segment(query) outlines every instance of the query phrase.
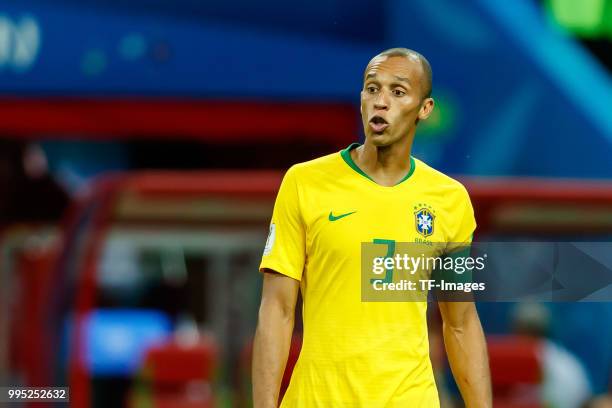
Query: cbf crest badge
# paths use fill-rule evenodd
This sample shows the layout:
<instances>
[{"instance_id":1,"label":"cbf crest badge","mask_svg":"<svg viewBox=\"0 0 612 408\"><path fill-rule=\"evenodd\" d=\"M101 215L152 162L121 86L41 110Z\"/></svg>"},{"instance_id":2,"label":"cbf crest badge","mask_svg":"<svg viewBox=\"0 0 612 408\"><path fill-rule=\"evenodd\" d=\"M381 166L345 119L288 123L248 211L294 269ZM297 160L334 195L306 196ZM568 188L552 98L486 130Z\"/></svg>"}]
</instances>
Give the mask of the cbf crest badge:
<instances>
[{"instance_id":1,"label":"cbf crest badge","mask_svg":"<svg viewBox=\"0 0 612 408\"><path fill-rule=\"evenodd\" d=\"M433 212L432 208L424 204L419 204L414 207L415 211L414 213L415 217L415 227L417 232L424 237L428 237L432 235L434 231L435 225L435 216Z\"/></svg>"}]
</instances>

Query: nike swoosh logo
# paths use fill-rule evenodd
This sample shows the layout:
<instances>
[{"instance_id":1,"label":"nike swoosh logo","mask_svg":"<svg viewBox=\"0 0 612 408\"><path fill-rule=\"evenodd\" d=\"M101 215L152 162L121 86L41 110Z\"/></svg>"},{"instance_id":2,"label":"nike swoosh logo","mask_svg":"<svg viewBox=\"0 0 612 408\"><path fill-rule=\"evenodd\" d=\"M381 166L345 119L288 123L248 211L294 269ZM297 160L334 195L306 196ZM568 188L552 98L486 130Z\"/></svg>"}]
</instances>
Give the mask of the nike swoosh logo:
<instances>
[{"instance_id":1,"label":"nike swoosh logo","mask_svg":"<svg viewBox=\"0 0 612 408\"><path fill-rule=\"evenodd\" d=\"M328 217L329 221L336 221L340 219L355 213L357 212L355 211L347 213L343 214L342 214L338 216L334 216L332 212L330 212Z\"/></svg>"}]
</instances>

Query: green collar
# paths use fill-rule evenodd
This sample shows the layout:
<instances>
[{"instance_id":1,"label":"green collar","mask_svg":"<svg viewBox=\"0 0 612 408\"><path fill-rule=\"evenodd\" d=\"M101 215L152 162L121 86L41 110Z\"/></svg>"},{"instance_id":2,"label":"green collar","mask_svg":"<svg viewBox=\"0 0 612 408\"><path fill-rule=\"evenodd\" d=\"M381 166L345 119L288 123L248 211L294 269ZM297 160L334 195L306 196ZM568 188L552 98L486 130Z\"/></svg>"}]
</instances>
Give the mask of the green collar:
<instances>
[{"instance_id":1,"label":"green collar","mask_svg":"<svg viewBox=\"0 0 612 408\"><path fill-rule=\"evenodd\" d=\"M346 163L355 171L361 175L365 177L371 181L377 183L357 166L353 160L351 156L350 151L357 147L361 145L358 143L353 143L345 149L341 151L341 156ZM396 185L397 185L405 181L411 177L415 170L415 160L411 155L410 160L410 169L406 176L399 181Z\"/></svg>"}]
</instances>

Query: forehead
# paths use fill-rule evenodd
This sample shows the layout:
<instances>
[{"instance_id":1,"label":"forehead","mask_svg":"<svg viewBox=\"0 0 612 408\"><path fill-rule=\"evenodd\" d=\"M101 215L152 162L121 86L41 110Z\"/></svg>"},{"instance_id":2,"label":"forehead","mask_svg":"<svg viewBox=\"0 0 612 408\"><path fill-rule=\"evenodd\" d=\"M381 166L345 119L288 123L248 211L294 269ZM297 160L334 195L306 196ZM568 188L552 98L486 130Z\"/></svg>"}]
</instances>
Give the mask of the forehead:
<instances>
[{"instance_id":1,"label":"forehead","mask_svg":"<svg viewBox=\"0 0 612 408\"><path fill-rule=\"evenodd\" d=\"M365 79L370 75L376 75L377 77L388 75L404 77L410 80L418 80L422 73L421 63L417 56L413 55L405 56L395 56L391 57L385 56L378 56L372 59L366 68L364 79Z\"/></svg>"}]
</instances>

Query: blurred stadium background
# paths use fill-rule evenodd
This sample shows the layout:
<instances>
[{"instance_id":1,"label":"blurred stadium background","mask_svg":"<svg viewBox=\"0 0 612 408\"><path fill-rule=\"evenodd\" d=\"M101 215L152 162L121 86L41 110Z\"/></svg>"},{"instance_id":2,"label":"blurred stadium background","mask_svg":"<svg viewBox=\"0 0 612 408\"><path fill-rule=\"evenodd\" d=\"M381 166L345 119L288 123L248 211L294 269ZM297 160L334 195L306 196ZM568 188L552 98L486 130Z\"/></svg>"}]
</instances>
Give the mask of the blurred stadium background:
<instances>
[{"instance_id":1,"label":"blurred stadium background","mask_svg":"<svg viewBox=\"0 0 612 408\"><path fill-rule=\"evenodd\" d=\"M612 239L612 0L412 0L332 0L311 2L191 0L3 0L0 4L0 385L69 385L73 407L250 407L250 351L261 286L257 269L275 194L284 170L293 163L336 151L361 138L358 101L363 69L371 57L385 48L404 45L426 54L433 67L436 110L432 118L420 126L413 154L444 172L460 177L471 192L479 225L476 239L608 240ZM579 407L585 399L610 392L612 360L612 303L492 304L478 305L489 341L496 407ZM444 358L436 308L431 308L432 355L444 407L457 406L458 394ZM299 354L299 324L291 357Z\"/></svg>"}]
</instances>

